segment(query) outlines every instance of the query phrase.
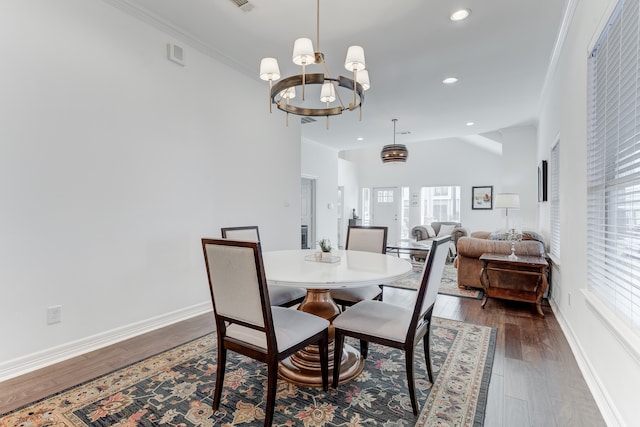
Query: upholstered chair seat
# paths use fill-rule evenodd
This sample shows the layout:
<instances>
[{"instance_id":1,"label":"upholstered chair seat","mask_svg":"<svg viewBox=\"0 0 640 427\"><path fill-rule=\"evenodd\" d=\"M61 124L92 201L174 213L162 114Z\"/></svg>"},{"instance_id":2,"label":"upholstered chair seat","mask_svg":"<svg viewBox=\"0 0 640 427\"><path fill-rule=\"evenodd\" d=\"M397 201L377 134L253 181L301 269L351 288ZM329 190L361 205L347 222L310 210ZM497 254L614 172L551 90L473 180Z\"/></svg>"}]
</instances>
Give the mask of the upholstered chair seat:
<instances>
[{"instance_id":1,"label":"upholstered chair seat","mask_svg":"<svg viewBox=\"0 0 640 427\"><path fill-rule=\"evenodd\" d=\"M381 291L379 286L367 286L365 287L361 287L345 289L335 289L331 290L331 295L333 299L341 302L345 302L345 305L351 305L360 301L367 300L377 299L380 297Z\"/></svg>"},{"instance_id":2,"label":"upholstered chair seat","mask_svg":"<svg viewBox=\"0 0 640 427\"><path fill-rule=\"evenodd\" d=\"M401 306L389 304L379 304L378 302L370 300L366 300L351 307L335 319L333 323L334 327L349 327L352 332L370 335L376 335L382 338L400 342L404 342L412 318L413 308L406 308Z\"/></svg>"},{"instance_id":3,"label":"upholstered chair seat","mask_svg":"<svg viewBox=\"0 0 640 427\"><path fill-rule=\"evenodd\" d=\"M306 295L306 290L302 288L280 285L268 285L269 296L272 305L276 306L289 307L301 303Z\"/></svg>"},{"instance_id":4,"label":"upholstered chair seat","mask_svg":"<svg viewBox=\"0 0 640 427\"><path fill-rule=\"evenodd\" d=\"M282 307L272 306L271 310L278 351L286 350L311 335L315 335L328 327L328 322L323 318L316 316L311 316L306 313L293 309ZM236 324L233 324L227 327L227 337L253 345L263 350L267 351L267 344L264 332L262 332Z\"/></svg>"}]
</instances>

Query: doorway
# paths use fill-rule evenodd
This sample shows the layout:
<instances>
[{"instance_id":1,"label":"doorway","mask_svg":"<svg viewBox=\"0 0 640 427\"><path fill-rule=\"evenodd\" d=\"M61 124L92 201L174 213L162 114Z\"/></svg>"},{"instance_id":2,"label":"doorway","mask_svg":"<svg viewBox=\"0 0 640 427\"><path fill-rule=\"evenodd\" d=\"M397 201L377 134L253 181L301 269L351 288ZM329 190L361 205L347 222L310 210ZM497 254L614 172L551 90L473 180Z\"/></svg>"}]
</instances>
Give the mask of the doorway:
<instances>
[{"instance_id":1,"label":"doorway","mask_svg":"<svg viewBox=\"0 0 640 427\"><path fill-rule=\"evenodd\" d=\"M303 178L301 180L301 249L310 249L315 247L315 197L316 180L311 178Z\"/></svg>"},{"instance_id":2,"label":"doorway","mask_svg":"<svg viewBox=\"0 0 640 427\"><path fill-rule=\"evenodd\" d=\"M377 226L388 226L388 243L396 243L399 239L398 215L399 217L399 192L397 187L381 187L379 188L373 188L372 201L372 219L371 224Z\"/></svg>"},{"instance_id":3,"label":"doorway","mask_svg":"<svg viewBox=\"0 0 640 427\"><path fill-rule=\"evenodd\" d=\"M345 243L345 238L343 230L346 230L346 226L344 220L344 186L338 186L337 207L337 224L338 248L343 250Z\"/></svg>"}]
</instances>

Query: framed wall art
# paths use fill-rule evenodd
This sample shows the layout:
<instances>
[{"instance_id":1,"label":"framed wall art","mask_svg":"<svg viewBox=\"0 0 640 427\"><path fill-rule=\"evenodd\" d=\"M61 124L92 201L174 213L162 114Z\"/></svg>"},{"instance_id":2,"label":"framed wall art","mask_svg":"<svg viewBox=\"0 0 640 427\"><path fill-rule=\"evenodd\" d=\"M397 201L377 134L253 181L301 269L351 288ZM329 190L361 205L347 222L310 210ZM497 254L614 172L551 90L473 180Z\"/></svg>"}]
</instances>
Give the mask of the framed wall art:
<instances>
[{"instance_id":1,"label":"framed wall art","mask_svg":"<svg viewBox=\"0 0 640 427\"><path fill-rule=\"evenodd\" d=\"M472 189L472 209L477 210L489 210L493 209L493 186L473 186Z\"/></svg>"},{"instance_id":2,"label":"framed wall art","mask_svg":"<svg viewBox=\"0 0 640 427\"><path fill-rule=\"evenodd\" d=\"M538 167L538 202L546 202L548 199L547 190L548 164L546 160L542 160Z\"/></svg>"}]
</instances>

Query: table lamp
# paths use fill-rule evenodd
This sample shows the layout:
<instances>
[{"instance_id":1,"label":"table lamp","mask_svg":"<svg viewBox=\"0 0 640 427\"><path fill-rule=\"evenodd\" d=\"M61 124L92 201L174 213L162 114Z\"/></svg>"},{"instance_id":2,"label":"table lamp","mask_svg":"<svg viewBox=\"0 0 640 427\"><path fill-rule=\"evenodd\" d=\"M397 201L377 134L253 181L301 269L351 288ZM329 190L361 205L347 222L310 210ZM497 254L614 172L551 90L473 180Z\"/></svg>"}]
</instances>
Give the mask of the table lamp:
<instances>
[{"instance_id":1,"label":"table lamp","mask_svg":"<svg viewBox=\"0 0 640 427\"><path fill-rule=\"evenodd\" d=\"M515 193L497 193L495 200L495 208L505 208L506 212L507 230L509 230L509 220L508 213L509 209L520 209L520 202L519 195Z\"/></svg>"}]
</instances>

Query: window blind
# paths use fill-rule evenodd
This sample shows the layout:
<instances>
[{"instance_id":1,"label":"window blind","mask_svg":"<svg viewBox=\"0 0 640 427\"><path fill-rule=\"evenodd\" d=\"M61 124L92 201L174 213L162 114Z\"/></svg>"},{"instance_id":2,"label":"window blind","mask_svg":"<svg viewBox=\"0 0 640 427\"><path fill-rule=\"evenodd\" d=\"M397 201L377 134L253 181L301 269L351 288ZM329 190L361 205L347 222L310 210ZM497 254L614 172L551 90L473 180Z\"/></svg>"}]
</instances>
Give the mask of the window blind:
<instances>
[{"instance_id":1,"label":"window blind","mask_svg":"<svg viewBox=\"0 0 640 427\"><path fill-rule=\"evenodd\" d=\"M587 187L587 286L593 291L636 330L640 331L640 105L639 21L640 17L639 0L621 0L589 59L588 102Z\"/></svg>"},{"instance_id":2,"label":"window blind","mask_svg":"<svg viewBox=\"0 0 640 427\"><path fill-rule=\"evenodd\" d=\"M549 172L550 184L550 232L551 236L550 247L550 253L559 259L560 257L560 202L559 179L559 173L560 145L558 141L553 147L551 152Z\"/></svg>"}]
</instances>

